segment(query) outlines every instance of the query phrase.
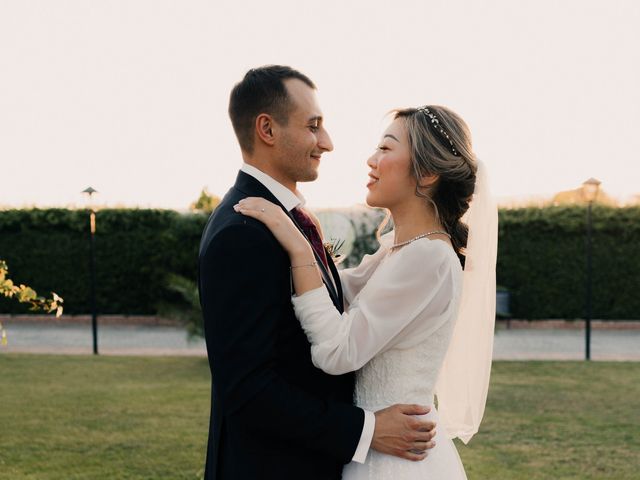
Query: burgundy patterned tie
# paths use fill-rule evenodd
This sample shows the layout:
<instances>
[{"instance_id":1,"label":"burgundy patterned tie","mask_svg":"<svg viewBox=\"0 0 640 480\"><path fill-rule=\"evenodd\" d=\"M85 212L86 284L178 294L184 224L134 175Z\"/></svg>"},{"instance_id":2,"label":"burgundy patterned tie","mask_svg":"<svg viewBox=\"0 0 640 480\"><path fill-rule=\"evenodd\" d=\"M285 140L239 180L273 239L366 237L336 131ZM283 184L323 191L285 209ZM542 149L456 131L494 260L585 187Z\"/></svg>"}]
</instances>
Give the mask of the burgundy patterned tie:
<instances>
[{"instance_id":1,"label":"burgundy patterned tie","mask_svg":"<svg viewBox=\"0 0 640 480\"><path fill-rule=\"evenodd\" d=\"M325 250L317 228L313 221L299 206L290 211L294 218L305 234L310 242L313 249L319 256L328 272L329 270Z\"/></svg>"}]
</instances>

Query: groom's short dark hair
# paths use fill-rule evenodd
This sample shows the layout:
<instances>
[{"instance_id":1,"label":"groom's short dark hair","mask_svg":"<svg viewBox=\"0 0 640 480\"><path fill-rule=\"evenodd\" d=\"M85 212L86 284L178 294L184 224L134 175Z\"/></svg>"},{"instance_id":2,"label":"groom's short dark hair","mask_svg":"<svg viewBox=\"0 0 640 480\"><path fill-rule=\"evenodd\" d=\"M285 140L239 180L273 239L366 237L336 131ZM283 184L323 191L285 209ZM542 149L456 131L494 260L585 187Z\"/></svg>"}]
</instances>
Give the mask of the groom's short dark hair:
<instances>
[{"instance_id":1,"label":"groom's short dark hair","mask_svg":"<svg viewBox=\"0 0 640 480\"><path fill-rule=\"evenodd\" d=\"M313 82L306 76L300 72L287 66L275 65L269 65L249 70L241 81L235 85L230 95L229 110L229 115L241 149L249 153L253 151L253 134L255 119L259 114L264 113L271 115L279 124L286 125L291 108L291 102L284 81L291 78L299 79L312 88L316 88Z\"/></svg>"}]
</instances>

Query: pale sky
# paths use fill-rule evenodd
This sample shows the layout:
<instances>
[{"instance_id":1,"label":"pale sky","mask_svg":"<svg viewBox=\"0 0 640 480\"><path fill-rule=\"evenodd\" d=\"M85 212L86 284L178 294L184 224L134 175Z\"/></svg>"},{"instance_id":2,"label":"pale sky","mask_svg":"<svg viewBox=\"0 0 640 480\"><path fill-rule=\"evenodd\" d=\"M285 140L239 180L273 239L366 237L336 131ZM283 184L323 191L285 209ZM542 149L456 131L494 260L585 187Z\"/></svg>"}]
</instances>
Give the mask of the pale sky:
<instances>
[{"instance_id":1,"label":"pale sky","mask_svg":"<svg viewBox=\"0 0 640 480\"><path fill-rule=\"evenodd\" d=\"M90 185L101 192L97 200L104 205L147 206L185 209L204 186L221 197L233 182L242 159L227 116L228 92L250 67L273 63L288 64L313 78L335 150L323 157L318 181L300 186L311 207L345 207L365 201L368 168L364 165L385 126L384 113L395 107L442 104L458 112L471 127L476 154L488 164L496 197L537 197L578 187L586 178L597 177L607 192L622 199L640 193L640 2L635 0L431 1L326 0L319 2L272 0L268 2L165 0L0 0L0 206L82 205L81 190Z\"/></svg>"}]
</instances>

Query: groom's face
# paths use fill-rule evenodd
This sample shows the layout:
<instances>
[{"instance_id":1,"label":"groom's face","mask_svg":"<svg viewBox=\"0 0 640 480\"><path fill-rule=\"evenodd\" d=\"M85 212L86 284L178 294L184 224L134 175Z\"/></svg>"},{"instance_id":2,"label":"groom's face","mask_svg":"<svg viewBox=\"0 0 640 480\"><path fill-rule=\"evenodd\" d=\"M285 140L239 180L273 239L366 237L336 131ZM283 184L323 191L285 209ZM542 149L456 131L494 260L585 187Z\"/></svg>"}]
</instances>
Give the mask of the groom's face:
<instances>
[{"instance_id":1,"label":"groom's face","mask_svg":"<svg viewBox=\"0 0 640 480\"><path fill-rule=\"evenodd\" d=\"M288 79L285 83L291 103L291 109L286 126L279 124L278 154L275 160L280 174L292 182L301 182L312 181L317 178L322 153L333 150L332 142L323 124L323 118L314 89L297 79Z\"/></svg>"}]
</instances>

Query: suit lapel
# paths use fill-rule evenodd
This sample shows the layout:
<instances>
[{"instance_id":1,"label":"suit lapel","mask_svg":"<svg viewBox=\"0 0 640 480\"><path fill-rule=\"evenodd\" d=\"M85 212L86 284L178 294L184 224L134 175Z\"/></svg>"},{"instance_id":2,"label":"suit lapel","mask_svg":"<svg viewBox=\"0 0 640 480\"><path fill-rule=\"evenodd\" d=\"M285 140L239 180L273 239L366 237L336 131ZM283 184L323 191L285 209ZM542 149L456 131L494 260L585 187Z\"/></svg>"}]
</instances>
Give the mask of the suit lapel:
<instances>
[{"instance_id":1,"label":"suit lapel","mask_svg":"<svg viewBox=\"0 0 640 480\"><path fill-rule=\"evenodd\" d=\"M328 290L334 304L337 308L339 304L339 297L336 291L335 287L334 282L317 252L312 248L313 253L317 263L322 275L324 283ZM291 213L287 211L282 207L301 233L302 233L310 244L309 240L306 235L302 229L297 223ZM331 257L327 254L327 259L329 264Z\"/></svg>"},{"instance_id":2,"label":"suit lapel","mask_svg":"<svg viewBox=\"0 0 640 480\"><path fill-rule=\"evenodd\" d=\"M333 277L337 292L338 299L338 303L336 306L341 314L344 312L344 302L342 288L338 271L336 266L328 252L326 253L328 261L329 268Z\"/></svg>"},{"instance_id":3,"label":"suit lapel","mask_svg":"<svg viewBox=\"0 0 640 480\"><path fill-rule=\"evenodd\" d=\"M234 188L248 196L255 196L264 198L280 206L287 215L291 218L293 222L303 235L307 238L304 232L297 223L291 214L265 186L252 176L240 171L238 174ZM335 306L342 312L342 292L338 293L331 276L333 272L328 272L316 251L312 248L323 278L324 283ZM327 252L328 263L331 263L330 257ZM337 281L335 285L340 285ZM336 278L334 273L333 278Z\"/></svg>"}]
</instances>

